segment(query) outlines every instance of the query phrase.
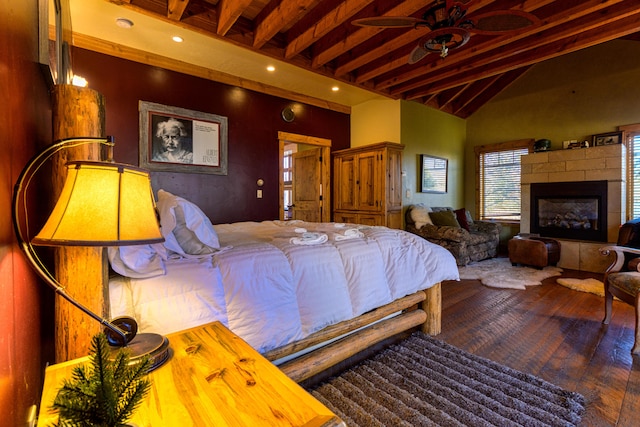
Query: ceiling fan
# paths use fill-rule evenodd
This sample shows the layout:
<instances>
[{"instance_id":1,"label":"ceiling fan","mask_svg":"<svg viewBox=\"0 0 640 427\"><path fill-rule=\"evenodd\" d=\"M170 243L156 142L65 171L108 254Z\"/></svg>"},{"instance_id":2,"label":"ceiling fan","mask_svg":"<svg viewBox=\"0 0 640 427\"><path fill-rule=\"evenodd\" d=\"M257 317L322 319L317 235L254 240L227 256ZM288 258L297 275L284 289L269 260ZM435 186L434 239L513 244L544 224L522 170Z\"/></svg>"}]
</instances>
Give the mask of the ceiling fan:
<instances>
[{"instance_id":1,"label":"ceiling fan","mask_svg":"<svg viewBox=\"0 0 640 427\"><path fill-rule=\"evenodd\" d=\"M448 54L449 50L459 48L468 42L472 33L491 35L502 34L522 29L540 23L539 19L533 14L518 10L501 10L488 12L470 16L466 15L468 5L474 0L436 0L426 11L421 18L411 17L379 16L354 20L352 24L360 26L371 27L396 28L415 28L426 27L431 30L426 37L422 38L409 56L408 63L413 64L425 57L429 52L439 52L441 58L445 58Z\"/></svg>"}]
</instances>

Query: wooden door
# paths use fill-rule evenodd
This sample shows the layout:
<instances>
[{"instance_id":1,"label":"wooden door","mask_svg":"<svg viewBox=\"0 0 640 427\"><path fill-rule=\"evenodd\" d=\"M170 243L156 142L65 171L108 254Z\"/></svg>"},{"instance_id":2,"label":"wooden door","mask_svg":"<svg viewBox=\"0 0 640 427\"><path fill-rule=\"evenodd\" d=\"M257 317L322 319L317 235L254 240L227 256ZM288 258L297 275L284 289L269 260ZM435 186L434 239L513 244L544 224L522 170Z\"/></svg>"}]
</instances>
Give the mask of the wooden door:
<instances>
[{"instance_id":1,"label":"wooden door","mask_svg":"<svg viewBox=\"0 0 640 427\"><path fill-rule=\"evenodd\" d=\"M387 152L387 192L388 196L386 201L387 205L387 210L402 210L402 151L398 150L388 149Z\"/></svg>"},{"instance_id":2,"label":"wooden door","mask_svg":"<svg viewBox=\"0 0 640 427\"><path fill-rule=\"evenodd\" d=\"M292 162L293 172L292 192L293 210L292 219L295 219L312 222L320 222L322 219L322 195L321 172L321 148L315 148L294 153Z\"/></svg>"},{"instance_id":3,"label":"wooden door","mask_svg":"<svg viewBox=\"0 0 640 427\"><path fill-rule=\"evenodd\" d=\"M379 151L364 153L359 153L357 160L357 180L356 184L357 192L357 209L362 210L369 210L374 211L380 209L381 205L381 193L383 189L382 182L380 178L381 171L380 160L381 155Z\"/></svg>"},{"instance_id":4,"label":"wooden door","mask_svg":"<svg viewBox=\"0 0 640 427\"><path fill-rule=\"evenodd\" d=\"M335 183L334 208L344 210L352 210L357 208L356 194L357 190L356 161L357 155L345 155L335 158L334 167Z\"/></svg>"}]
</instances>

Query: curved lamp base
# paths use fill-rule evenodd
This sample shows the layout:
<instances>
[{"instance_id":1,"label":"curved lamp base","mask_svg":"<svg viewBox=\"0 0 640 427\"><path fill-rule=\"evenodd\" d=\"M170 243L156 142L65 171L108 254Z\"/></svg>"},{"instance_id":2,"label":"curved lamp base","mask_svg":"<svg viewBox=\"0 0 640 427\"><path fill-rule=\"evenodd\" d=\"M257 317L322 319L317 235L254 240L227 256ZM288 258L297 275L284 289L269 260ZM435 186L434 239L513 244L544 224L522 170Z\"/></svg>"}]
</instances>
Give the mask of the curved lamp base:
<instances>
[{"instance_id":1,"label":"curved lamp base","mask_svg":"<svg viewBox=\"0 0 640 427\"><path fill-rule=\"evenodd\" d=\"M121 348L128 349L129 353L130 363L136 363L145 356L149 356L151 363L150 372L164 364L168 360L170 355L169 348L169 340L165 337L161 335L153 333L140 333L130 342L124 347L111 347L111 356L114 357Z\"/></svg>"}]
</instances>

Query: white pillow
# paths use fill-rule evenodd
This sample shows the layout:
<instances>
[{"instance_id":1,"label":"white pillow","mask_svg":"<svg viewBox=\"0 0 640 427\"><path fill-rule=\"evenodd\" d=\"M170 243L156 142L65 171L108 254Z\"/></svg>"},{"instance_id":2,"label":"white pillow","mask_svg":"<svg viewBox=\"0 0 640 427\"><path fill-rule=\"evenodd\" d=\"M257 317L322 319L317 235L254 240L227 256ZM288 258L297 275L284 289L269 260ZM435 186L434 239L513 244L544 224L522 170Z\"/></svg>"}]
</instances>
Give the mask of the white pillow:
<instances>
[{"instance_id":1,"label":"white pillow","mask_svg":"<svg viewBox=\"0 0 640 427\"><path fill-rule=\"evenodd\" d=\"M161 228L162 233L165 238L164 246L169 250L180 254L197 255L204 255L213 253L220 248L218 237L210 220L196 205L180 197L159 189L157 204L160 216Z\"/></svg>"},{"instance_id":2,"label":"white pillow","mask_svg":"<svg viewBox=\"0 0 640 427\"><path fill-rule=\"evenodd\" d=\"M108 256L112 269L123 276L134 278L147 278L164 275L166 271L164 262L167 258L166 248L160 243L154 244L114 247L108 247Z\"/></svg>"},{"instance_id":3,"label":"white pillow","mask_svg":"<svg viewBox=\"0 0 640 427\"><path fill-rule=\"evenodd\" d=\"M412 220L415 224L415 228L419 229L426 224L433 224L429 214L432 211L430 207L427 207L422 204L419 204L412 207L410 215Z\"/></svg>"}]
</instances>

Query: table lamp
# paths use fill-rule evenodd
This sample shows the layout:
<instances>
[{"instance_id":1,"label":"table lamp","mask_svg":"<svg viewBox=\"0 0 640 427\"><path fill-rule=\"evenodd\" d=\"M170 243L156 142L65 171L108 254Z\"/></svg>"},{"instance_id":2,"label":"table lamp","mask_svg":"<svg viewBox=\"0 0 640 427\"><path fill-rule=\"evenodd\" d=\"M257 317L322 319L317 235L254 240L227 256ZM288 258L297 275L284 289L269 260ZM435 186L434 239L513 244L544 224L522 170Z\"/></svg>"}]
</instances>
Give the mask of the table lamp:
<instances>
[{"instance_id":1,"label":"table lamp","mask_svg":"<svg viewBox=\"0 0 640 427\"><path fill-rule=\"evenodd\" d=\"M74 161L67 164L68 174L57 203L40 232L29 242L22 229L24 223L28 234L28 216L26 198L29 185L35 174L49 158L61 150L93 143L105 144L111 150L114 144L111 138L76 138L63 140L47 147L39 153L25 166L15 185L12 207L13 223L18 241L28 260L39 276L61 296L88 315L102 324L109 343L114 351L121 347L128 347L131 362L148 355L151 360L152 369L159 367L169 357L168 340L161 335L150 333L137 334L137 322L133 318L124 316L109 320L93 312L69 295L37 255L33 245L62 246L123 246L156 243L165 241L160 231L158 217L148 172L133 166L106 161Z\"/></svg>"}]
</instances>

